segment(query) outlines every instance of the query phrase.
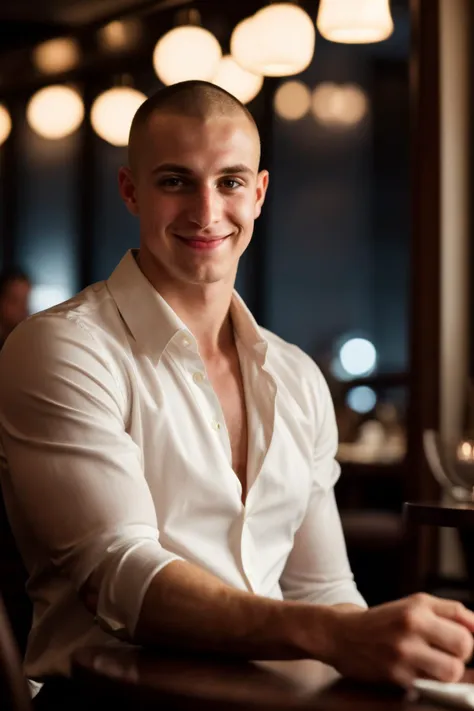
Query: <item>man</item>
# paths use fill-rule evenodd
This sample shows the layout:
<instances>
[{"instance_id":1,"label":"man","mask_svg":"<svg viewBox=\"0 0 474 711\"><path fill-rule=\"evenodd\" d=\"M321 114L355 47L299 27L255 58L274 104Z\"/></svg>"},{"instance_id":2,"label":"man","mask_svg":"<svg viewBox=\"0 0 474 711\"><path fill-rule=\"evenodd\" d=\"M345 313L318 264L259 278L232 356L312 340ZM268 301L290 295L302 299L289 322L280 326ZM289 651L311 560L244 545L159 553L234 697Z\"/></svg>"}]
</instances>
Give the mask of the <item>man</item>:
<instances>
[{"instance_id":1,"label":"man","mask_svg":"<svg viewBox=\"0 0 474 711\"><path fill-rule=\"evenodd\" d=\"M29 279L25 272L15 267L11 267L3 270L0 274L0 348L8 336L18 324L28 317L29 311L29 301L31 289L31 284Z\"/></svg>"},{"instance_id":2,"label":"man","mask_svg":"<svg viewBox=\"0 0 474 711\"><path fill-rule=\"evenodd\" d=\"M263 659L315 658L357 678L392 681L407 686L419 675L452 681L460 679L473 645L474 615L458 603L421 595L369 610L355 587L347 560L333 489L339 471L334 461L337 436L328 388L313 361L294 346L258 327L233 289L239 259L248 244L267 191L268 173L259 169L260 144L257 129L248 111L227 92L204 82L187 82L159 91L139 108L130 132L129 165L119 171L120 192L129 211L140 219L140 252L127 254L107 282L93 285L67 303L35 316L14 332L0 358L0 426L4 455L3 486L11 521L30 573L29 591L36 609L26 657L27 675L40 680L52 674L68 675L70 654L83 645L121 639Z\"/></svg>"}]
</instances>

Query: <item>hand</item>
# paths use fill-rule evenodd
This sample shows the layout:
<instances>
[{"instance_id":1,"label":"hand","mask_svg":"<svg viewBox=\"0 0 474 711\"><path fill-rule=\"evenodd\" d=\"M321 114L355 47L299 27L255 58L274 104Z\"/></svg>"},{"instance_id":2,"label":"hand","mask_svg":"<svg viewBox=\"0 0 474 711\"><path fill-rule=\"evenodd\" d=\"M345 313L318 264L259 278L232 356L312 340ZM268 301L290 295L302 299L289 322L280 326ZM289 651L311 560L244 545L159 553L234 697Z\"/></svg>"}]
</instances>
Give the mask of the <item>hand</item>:
<instances>
[{"instance_id":1,"label":"hand","mask_svg":"<svg viewBox=\"0 0 474 711\"><path fill-rule=\"evenodd\" d=\"M404 599L367 610L347 611L334 609L335 614L333 658L330 662L344 675L367 681L388 681L409 688L415 679L422 677L448 682L458 682L464 674L465 662L469 660L473 652L474 614L458 602L438 598L425 594L417 594Z\"/></svg>"}]
</instances>

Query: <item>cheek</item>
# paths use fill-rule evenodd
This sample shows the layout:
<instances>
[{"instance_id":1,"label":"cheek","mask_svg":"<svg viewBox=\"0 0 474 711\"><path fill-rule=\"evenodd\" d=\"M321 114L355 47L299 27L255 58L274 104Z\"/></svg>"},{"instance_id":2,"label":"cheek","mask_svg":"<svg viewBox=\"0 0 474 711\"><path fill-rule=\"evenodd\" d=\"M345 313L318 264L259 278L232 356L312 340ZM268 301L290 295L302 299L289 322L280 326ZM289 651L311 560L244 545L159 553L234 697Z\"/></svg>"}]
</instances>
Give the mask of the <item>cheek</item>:
<instances>
[{"instance_id":1,"label":"cheek","mask_svg":"<svg viewBox=\"0 0 474 711\"><path fill-rule=\"evenodd\" d=\"M247 229L252 226L255 216L255 201L248 196L236 196L231 206L232 214L234 218L234 222L236 222L241 226Z\"/></svg>"}]
</instances>

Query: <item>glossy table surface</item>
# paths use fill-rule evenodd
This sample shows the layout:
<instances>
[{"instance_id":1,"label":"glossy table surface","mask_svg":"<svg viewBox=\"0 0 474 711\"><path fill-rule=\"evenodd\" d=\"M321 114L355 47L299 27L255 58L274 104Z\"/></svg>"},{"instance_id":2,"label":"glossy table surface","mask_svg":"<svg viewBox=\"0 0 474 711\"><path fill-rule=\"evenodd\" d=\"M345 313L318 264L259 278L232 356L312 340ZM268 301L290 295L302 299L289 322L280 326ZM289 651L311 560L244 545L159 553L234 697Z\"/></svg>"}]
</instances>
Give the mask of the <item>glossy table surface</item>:
<instances>
[{"instance_id":1,"label":"glossy table surface","mask_svg":"<svg viewBox=\"0 0 474 711\"><path fill-rule=\"evenodd\" d=\"M310 660L283 662L252 662L232 661L208 657L186 657L142 650L133 647L119 648L108 647L83 650L76 655L73 665L73 677L86 683L99 694L114 694L125 703L128 699L133 709L158 709L180 711L188 709L214 711L242 711L246 710L297 711L301 709L310 709L332 711L434 711L440 707L394 688L359 684L343 679L331 668ZM474 673L468 671L466 681L474 681Z\"/></svg>"}]
</instances>

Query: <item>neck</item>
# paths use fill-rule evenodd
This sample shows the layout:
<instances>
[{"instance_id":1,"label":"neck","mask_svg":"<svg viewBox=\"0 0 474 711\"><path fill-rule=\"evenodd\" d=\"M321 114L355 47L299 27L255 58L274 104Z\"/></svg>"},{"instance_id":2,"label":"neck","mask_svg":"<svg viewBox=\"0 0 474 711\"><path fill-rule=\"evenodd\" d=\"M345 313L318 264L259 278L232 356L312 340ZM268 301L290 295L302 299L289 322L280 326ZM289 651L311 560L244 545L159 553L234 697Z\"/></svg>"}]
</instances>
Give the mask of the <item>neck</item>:
<instances>
[{"instance_id":1,"label":"neck","mask_svg":"<svg viewBox=\"0 0 474 711\"><path fill-rule=\"evenodd\" d=\"M201 356L205 359L211 359L225 352L233 346L234 340L233 330L230 314L230 307L235 279L224 280L211 284L192 284L184 282L178 282L170 277L156 264L155 260L147 259L140 249L137 258L137 264L145 276L178 316L186 325L197 340Z\"/></svg>"}]
</instances>

